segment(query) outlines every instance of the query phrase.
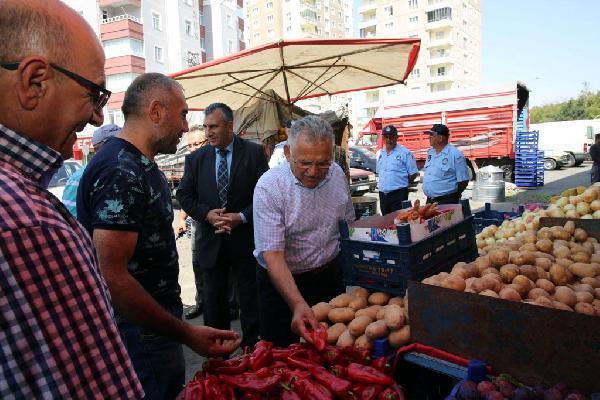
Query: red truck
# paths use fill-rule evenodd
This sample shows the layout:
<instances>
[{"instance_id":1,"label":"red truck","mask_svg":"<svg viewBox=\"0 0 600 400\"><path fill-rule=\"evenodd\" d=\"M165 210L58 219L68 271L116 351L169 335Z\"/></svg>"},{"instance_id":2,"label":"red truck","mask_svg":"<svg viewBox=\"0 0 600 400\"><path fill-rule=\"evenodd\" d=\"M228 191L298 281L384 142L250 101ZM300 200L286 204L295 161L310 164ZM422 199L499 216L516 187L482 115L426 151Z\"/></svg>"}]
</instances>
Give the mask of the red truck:
<instances>
[{"instance_id":1,"label":"red truck","mask_svg":"<svg viewBox=\"0 0 600 400\"><path fill-rule=\"evenodd\" d=\"M399 133L398 142L408 148L415 155L419 169L423 166L429 146L428 136L422 133L436 123L444 123L450 130L450 142L460 150L469 161L472 172L476 172L479 167L490 165L498 166L504 170L506 180L512 180L514 168L514 139L517 131L529 131L529 91L523 83L502 89L473 91L441 98L439 93L422 97L415 101L407 101L381 106L374 116L358 134L357 145L363 144L371 135L371 141L377 143L377 148L382 148L381 128L388 125L394 125Z\"/></svg>"}]
</instances>

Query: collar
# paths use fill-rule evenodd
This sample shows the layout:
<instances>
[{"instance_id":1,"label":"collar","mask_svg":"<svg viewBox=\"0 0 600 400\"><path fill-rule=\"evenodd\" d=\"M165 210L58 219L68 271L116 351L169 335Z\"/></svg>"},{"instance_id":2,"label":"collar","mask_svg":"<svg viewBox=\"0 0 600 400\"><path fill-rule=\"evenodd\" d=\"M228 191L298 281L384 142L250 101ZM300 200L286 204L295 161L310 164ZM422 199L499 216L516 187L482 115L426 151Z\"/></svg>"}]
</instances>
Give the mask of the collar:
<instances>
[{"instance_id":1,"label":"collar","mask_svg":"<svg viewBox=\"0 0 600 400\"><path fill-rule=\"evenodd\" d=\"M447 143L444 147L440 152L441 153L437 153L435 148L433 147L430 148L430 151L434 154L443 154L447 155L449 153L450 149L450 143Z\"/></svg>"},{"instance_id":2,"label":"collar","mask_svg":"<svg viewBox=\"0 0 600 400\"><path fill-rule=\"evenodd\" d=\"M300 186L309 190L315 190L320 188L326 184L330 179L332 174L332 169L334 166L335 162L333 162L327 173L327 174L323 180L314 188L306 188L302 183L294 174L291 168L291 164L286 160L286 167L284 167L289 173L294 181L294 185Z\"/></svg>"},{"instance_id":3,"label":"collar","mask_svg":"<svg viewBox=\"0 0 600 400\"><path fill-rule=\"evenodd\" d=\"M234 141L235 141L235 136L227 147L225 148L228 152L228 154L232 154ZM216 148L215 146L214 151L215 149L215 154L219 155L219 148Z\"/></svg>"},{"instance_id":4,"label":"collar","mask_svg":"<svg viewBox=\"0 0 600 400\"><path fill-rule=\"evenodd\" d=\"M23 135L11 130L0 124L0 160L5 161L14 166L38 183L43 185L48 183L51 177L63 164L63 160L59 152L49 147Z\"/></svg>"}]
</instances>

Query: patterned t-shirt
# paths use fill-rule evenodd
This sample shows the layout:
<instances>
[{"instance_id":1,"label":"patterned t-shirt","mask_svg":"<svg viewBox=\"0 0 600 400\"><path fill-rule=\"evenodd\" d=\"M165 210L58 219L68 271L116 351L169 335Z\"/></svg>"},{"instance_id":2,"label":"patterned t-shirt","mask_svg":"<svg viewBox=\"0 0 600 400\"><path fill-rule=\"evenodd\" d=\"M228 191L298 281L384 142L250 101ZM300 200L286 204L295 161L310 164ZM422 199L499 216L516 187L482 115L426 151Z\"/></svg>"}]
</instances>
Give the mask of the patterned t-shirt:
<instances>
[{"instance_id":1,"label":"patterned t-shirt","mask_svg":"<svg viewBox=\"0 0 600 400\"><path fill-rule=\"evenodd\" d=\"M158 168L157 164L151 161L129 142L119 138L115 138L105 144L88 165L80 182L77 199L77 214L79 220L91 234L96 229L135 231L139 234L134 255L127 265L130 273L162 306L168 306L180 301L180 287L178 283L179 266L173 227L173 211L169 186L164 175Z\"/></svg>"}]
</instances>

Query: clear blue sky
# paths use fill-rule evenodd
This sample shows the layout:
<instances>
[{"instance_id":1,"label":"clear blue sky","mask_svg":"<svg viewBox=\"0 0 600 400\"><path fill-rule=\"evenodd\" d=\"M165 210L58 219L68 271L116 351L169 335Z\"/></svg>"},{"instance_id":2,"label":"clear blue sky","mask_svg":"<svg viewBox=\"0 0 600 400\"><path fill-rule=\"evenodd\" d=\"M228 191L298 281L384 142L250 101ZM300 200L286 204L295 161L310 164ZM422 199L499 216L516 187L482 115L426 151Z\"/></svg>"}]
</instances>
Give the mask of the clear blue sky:
<instances>
[{"instance_id":1,"label":"clear blue sky","mask_svg":"<svg viewBox=\"0 0 600 400\"><path fill-rule=\"evenodd\" d=\"M495 85L520 80L524 82L531 91L530 105L534 106L564 100L575 96L582 90L584 81L588 82L590 90L600 90L600 0L482 0L482 85Z\"/></svg>"}]
</instances>

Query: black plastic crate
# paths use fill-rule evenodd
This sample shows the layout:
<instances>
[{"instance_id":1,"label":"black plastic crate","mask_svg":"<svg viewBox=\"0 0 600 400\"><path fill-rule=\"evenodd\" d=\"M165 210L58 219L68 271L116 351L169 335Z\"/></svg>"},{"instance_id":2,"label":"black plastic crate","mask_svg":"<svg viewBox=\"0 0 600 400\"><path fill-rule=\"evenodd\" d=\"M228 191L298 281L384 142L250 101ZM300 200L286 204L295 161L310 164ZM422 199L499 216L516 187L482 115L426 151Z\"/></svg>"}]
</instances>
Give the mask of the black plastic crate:
<instances>
[{"instance_id":1,"label":"black plastic crate","mask_svg":"<svg viewBox=\"0 0 600 400\"><path fill-rule=\"evenodd\" d=\"M470 262L476 258L478 254L473 223L473 217L469 211L464 220L437 233L425 239L412 243L406 237L406 230L402 236L400 230L409 226L398 226L398 236L400 240L406 243L397 245L358 241L348 239L348 226L343 221L341 225L341 251L344 263L343 268L344 281L346 285L353 285L403 296L410 280L420 280L443 271L450 271L454 264L460 261Z\"/></svg>"},{"instance_id":2,"label":"black plastic crate","mask_svg":"<svg viewBox=\"0 0 600 400\"><path fill-rule=\"evenodd\" d=\"M523 214L524 208L523 206L519 206L519 211L515 212L504 212L491 209L491 203L485 203L485 210L474 213L474 217L473 221L475 233L477 234L481 232L484 228L491 225L495 225L499 226L504 220L508 219L512 219Z\"/></svg>"}]
</instances>

